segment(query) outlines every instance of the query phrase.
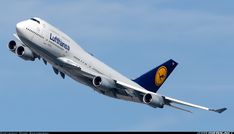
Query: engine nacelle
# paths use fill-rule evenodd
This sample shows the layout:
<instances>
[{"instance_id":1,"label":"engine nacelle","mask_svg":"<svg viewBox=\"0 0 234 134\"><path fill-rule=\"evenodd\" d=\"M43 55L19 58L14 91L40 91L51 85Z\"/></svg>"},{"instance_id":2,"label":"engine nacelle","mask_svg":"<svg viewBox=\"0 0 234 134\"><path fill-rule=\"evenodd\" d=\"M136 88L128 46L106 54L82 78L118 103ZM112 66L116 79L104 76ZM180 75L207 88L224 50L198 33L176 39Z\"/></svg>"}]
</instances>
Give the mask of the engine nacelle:
<instances>
[{"instance_id":1,"label":"engine nacelle","mask_svg":"<svg viewBox=\"0 0 234 134\"><path fill-rule=\"evenodd\" d=\"M115 88L115 81L114 80L99 76L98 76L94 78L93 81L93 85L97 88L104 89L104 90L112 88Z\"/></svg>"},{"instance_id":2,"label":"engine nacelle","mask_svg":"<svg viewBox=\"0 0 234 134\"><path fill-rule=\"evenodd\" d=\"M16 53L19 57L20 57L25 60L29 60L34 61L36 57L34 54L28 47L24 46L19 46L18 48L17 46Z\"/></svg>"},{"instance_id":3,"label":"engine nacelle","mask_svg":"<svg viewBox=\"0 0 234 134\"><path fill-rule=\"evenodd\" d=\"M164 100L162 96L151 94L145 94L143 98L143 102L148 105L155 108L163 108L164 106Z\"/></svg>"},{"instance_id":4,"label":"engine nacelle","mask_svg":"<svg viewBox=\"0 0 234 134\"><path fill-rule=\"evenodd\" d=\"M10 51L15 53L15 51L17 47L17 43L13 40L12 40L8 43L8 47Z\"/></svg>"}]
</instances>

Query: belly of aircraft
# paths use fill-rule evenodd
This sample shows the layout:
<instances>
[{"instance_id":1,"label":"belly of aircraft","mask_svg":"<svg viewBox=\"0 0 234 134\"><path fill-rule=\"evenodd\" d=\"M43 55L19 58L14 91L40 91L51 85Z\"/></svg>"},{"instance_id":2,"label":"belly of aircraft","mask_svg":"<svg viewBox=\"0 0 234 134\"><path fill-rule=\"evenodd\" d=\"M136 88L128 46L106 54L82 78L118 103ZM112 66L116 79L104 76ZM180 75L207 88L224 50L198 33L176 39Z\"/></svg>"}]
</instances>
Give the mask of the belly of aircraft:
<instances>
[{"instance_id":1,"label":"belly of aircraft","mask_svg":"<svg viewBox=\"0 0 234 134\"><path fill-rule=\"evenodd\" d=\"M42 58L44 59L54 67L65 74L73 79L78 82L90 87L99 93L103 95L117 99L125 100L130 101L136 102L140 102L139 99L140 98L134 97L128 96L128 95L119 91L115 89L110 89L110 91L104 91L93 86L93 84L91 80L84 76L80 75L73 75L71 71L60 66L59 65L57 62L57 56L53 54L54 53L49 51L45 48L41 47L41 45L34 44L34 43L28 40L24 39L23 38L23 42L31 49L33 49L31 50Z\"/></svg>"}]
</instances>

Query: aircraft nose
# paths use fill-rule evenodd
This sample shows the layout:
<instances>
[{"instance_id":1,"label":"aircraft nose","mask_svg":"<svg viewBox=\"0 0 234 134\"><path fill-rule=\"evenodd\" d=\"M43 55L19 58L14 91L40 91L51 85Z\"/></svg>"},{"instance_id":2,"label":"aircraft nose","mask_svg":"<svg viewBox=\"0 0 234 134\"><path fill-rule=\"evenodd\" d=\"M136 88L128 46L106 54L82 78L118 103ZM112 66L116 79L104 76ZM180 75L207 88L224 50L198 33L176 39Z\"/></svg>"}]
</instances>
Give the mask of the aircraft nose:
<instances>
[{"instance_id":1,"label":"aircraft nose","mask_svg":"<svg viewBox=\"0 0 234 134\"><path fill-rule=\"evenodd\" d=\"M25 23L24 22L20 22L16 24L16 28L17 34L23 35L22 34L25 27Z\"/></svg>"}]
</instances>

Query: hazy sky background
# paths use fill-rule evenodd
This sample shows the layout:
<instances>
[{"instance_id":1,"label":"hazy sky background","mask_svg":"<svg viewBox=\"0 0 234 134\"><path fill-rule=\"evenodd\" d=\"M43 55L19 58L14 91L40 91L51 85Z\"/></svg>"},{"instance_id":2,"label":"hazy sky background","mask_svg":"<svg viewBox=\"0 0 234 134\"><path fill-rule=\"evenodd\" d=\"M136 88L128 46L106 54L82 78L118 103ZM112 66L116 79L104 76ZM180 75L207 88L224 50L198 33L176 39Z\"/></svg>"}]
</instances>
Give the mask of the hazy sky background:
<instances>
[{"instance_id":1,"label":"hazy sky background","mask_svg":"<svg viewBox=\"0 0 234 134\"><path fill-rule=\"evenodd\" d=\"M47 131L122 131L129 130L136 131L140 130L151 131L196 131L219 130L234 130L233 124L234 78L234 1L230 0L158 0L72 0L68 1L56 0L32 0L7 0L0 3L0 66L0 130L6 131L10 130ZM171 58L177 61L179 65L170 77L160 89L159 93L175 98L213 108L228 107L227 111L221 114L188 108L194 112L192 114L166 107L162 109L154 109L148 106L114 99L98 94L91 89L76 82L68 77L64 80L55 75L50 65L45 66L42 61L26 62L16 56L8 50L7 45L10 40L14 39L15 27L16 23L34 16L40 17L65 32L85 49L110 66L132 79L137 77L158 65Z\"/></svg>"}]
</instances>

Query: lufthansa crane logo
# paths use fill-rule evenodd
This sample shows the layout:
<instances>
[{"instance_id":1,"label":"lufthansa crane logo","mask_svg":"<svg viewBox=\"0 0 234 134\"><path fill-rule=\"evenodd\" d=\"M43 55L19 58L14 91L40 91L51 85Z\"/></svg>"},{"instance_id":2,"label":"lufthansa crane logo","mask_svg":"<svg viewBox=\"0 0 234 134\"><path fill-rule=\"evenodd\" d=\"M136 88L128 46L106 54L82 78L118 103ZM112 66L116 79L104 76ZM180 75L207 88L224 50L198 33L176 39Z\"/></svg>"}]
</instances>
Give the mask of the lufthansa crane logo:
<instances>
[{"instance_id":1,"label":"lufthansa crane logo","mask_svg":"<svg viewBox=\"0 0 234 134\"><path fill-rule=\"evenodd\" d=\"M161 66L157 71L155 75L155 85L157 86L161 86L166 79L167 75L167 68L165 66Z\"/></svg>"}]
</instances>

